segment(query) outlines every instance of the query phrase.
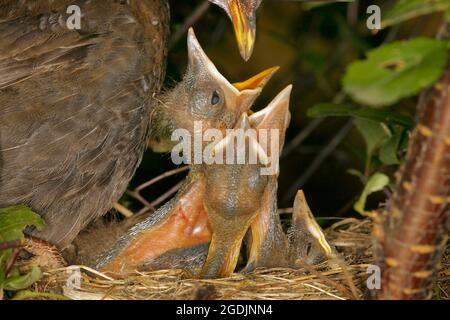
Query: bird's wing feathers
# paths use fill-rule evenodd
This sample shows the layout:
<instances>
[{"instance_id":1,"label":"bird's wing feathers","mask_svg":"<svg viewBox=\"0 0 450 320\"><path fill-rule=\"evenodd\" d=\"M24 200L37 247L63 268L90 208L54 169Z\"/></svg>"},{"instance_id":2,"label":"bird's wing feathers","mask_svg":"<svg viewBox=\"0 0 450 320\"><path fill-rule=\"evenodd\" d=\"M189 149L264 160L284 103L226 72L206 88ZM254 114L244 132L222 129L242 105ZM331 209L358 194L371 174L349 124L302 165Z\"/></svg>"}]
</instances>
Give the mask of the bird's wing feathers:
<instances>
[{"instance_id":1,"label":"bird's wing feathers","mask_svg":"<svg viewBox=\"0 0 450 320\"><path fill-rule=\"evenodd\" d=\"M74 1L52 0L33 1L29 0L0 0L0 206L24 202L30 204L39 202L40 207L49 207L56 201L64 198L89 196L88 189L95 195L95 188L100 188L114 179L122 183L114 187L122 190L108 190L108 197L117 198L123 191L139 160L147 129L144 118L148 116L148 109L145 105L152 92L160 86L164 73L165 48L168 22L160 13L166 13L157 0L122 1L75 1L80 5L83 17L81 30L69 30L65 24L67 3ZM106 203L117 200L96 199L100 215ZM159 18L157 22L142 21L141 15L150 20L152 15ZM57 215L55 207L45 214ZM28 5L28 9L19 6L17 2ZM54 221L65 216L62 212ZM78 224L79 217L75 217L74 224ZM61 235L68 231L60 230Z\"/></svg>"}]
</instances>

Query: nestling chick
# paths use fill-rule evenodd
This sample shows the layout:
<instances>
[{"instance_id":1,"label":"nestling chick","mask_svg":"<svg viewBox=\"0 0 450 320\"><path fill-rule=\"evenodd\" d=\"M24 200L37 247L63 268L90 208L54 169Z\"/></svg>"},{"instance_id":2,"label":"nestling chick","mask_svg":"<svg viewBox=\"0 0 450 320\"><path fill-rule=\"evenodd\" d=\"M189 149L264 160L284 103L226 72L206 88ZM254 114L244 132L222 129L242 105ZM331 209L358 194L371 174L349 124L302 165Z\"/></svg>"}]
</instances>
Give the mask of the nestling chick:
<instances>
[{"instance_id":1,"label":"nestling chick","mask_svg":"<svg viewBox=\"0 0 450 320\"><path fill-rule=\"evenodd\" d=\"M311 264L317 263L327 258L334 258L335 254L334 250L327 241L321 228L316 221L308 205L303 191L299 190L297 194L294 203L292 220L290 229L288 230L289 244L289 252L290 262L292 266L296 266L297 262L297 259L302 259Z\"/></svg>"},{"instance_id":2,"label":"nestling chick","mask_svg":"<svg viewBox=\"0 0 450 320\"><path fill-rule=\"evenodd\" d=\"M302 259L309 263L315 263L324 259L333 257L332 249L326 240L320 227L315 220L308 206L303 192L299 191L295 200L291 224L287 236L283 231L279 215L277 211L277 200L278 174L270 177L264 196L260 199L261 207L260 213L254 220L250 229L248 261L244 271L250 271L258 267L298 267L297 260ZM280 153L284 142L284 134L289 124L289 117L285 116L289 107L289 95L280 93L268 107L252 115L252 123L260 128L280 128Z\"/></svg>"},{"instance_id":3,"label":"nestling chick","mask_svg":"<svg viewBox=\"0 0 450 320\"><path fill-rule=\"evenodd\" d=\"M280 146L283 145L285 132L290 121L289 100L292 86L288 86L263 110L248 117L242 116L238 129L254 129L258 134L258 139L248 136L248 144L246 151L251 150L256 154L261 161L257 164L252 164L247 156L244 164L229 164L208 166L206 170L206 181L205 208L210 221L213 234L206 262L201 275L208 278L228 276L235 269L242 241L248 229L252 225L252 234L257 235L252 224L260 216L265 216L264 211L276 204L276 197L271 197L278 173L276 169L271 175L264 175L262 169L269 165L269 159L278 163ZM219 148L237 148L234 144L234 137L227 136L225 143L219 143L215 150L217 153ZM279 246L279 252L286 252L287 246L285 239L281 238L271 242ZM261 141L263 136L261 132L265 132L265 142ZM269 204L266 199L273 201ZM280 259L275 262L281 263ZM235 150L239 152L243 150Z\"/></svg>"},{"instance_id":4,"label":"nestling chick","mask_svg":"<svg viewBox=\"0 0 450 320\"><path fill-rule=\"evenodd\" d=\"M161 152L169 151L175 145L170 136L175 129L184 128L192 133L195 121L201 121L203 130L214 128L222 130L233 127L240 114L249 110L251 106L273 74L277 71L278 67L268 69L246 81L233 85L224 77L220 73L204 52L191 28L188 33L188 67L182 81L166 93L157 97L158 103L152 115L152 127L150 139L150 145L154 151Z\"/></svg>"},{"instance_id":5,"label":"nestling chick","mask_svg":"<svg viewBox=\"0 0 450 320\"><path fill-rule=\"evenodd\" d=\"M204 199L204 205L212 231L212 239L209 247L208 256L200 276L207 278L223 277L229 275L235 268L239 257L241 244L247 230L260 208L260 201L268 182L268 177L261 174L261 164L249 164L249 152L251 148L261 148L256 140L249 139L247 146L240 150L234 145L234 136L221 146L225 150L229 148L236 148L235 153L245 150L246 164L218 164L210 165L205 168L206 188ZM248 116L244 114L235 129L249 130L250 126Z\"/></svg>"}]
</instances>

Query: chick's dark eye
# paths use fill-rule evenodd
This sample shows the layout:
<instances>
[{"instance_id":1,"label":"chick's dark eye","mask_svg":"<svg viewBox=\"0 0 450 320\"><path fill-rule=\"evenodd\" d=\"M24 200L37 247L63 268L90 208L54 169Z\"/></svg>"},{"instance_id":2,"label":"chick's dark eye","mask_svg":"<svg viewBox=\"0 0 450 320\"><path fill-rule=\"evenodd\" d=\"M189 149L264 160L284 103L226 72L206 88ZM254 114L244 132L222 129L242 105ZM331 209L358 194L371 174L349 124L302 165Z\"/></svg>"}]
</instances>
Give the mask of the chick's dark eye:
<instances>
[{"instance_id":1,"label":"chick's dark eye","mask_svg":"<svg viewBox=\"0 0 450 320\"><path fill-rule=\"evenodd\" d=\"M216 91L214 91L211 98L211 103L213 106L219 104L220 102L220 96L218 92Z\"/></svg>"}]
</instances>

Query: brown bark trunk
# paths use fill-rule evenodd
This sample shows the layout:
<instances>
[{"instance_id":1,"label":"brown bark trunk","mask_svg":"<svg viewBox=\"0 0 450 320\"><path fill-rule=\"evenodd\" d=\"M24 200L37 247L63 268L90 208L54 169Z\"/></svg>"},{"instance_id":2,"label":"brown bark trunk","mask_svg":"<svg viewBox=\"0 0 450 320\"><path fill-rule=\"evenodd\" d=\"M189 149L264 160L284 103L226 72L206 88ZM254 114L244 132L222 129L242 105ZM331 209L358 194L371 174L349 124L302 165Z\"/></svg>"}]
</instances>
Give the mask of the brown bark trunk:
<instances>
[{"instance_id":1,"label":"brown bark trunk","mask_svg":"<svg viewBox=\"0 0 450 320\"><path fill-rule=\"evenodd\" d=\"M377 299L425 299L431 297L433 284L438 266L448 238L448 227L450 208L450 63L444 74L433 88L422 94L418 108L418 124L411 137L406 162L401 171L396 190L390 203L388 213L377 226L374 232L379 241L380 257L382 268L382 276L381 291L377 294Z\"/></svg>"}]
</instances>

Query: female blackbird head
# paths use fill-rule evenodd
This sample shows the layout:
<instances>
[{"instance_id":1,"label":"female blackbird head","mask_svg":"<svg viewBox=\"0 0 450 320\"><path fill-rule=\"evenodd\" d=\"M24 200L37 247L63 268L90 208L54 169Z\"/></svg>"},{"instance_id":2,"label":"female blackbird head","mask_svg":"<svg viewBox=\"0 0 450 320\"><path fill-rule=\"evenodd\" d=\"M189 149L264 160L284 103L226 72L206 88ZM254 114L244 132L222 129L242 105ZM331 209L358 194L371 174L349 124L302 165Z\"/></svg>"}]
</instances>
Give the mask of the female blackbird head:
<instances>
[{"instance_id":1,"label":"female blackbird head","mask_svg":"<svg viewBox=\"0 0 450 320\"><path fill-rule=\"evenodd\" d=\"M263 0L210 0L210 2L214 3L221 7L226 11L232 22L240 52L243 59L247 61L252 55L254 45L256 32L256 11Z\"/></svg>"},{"instance_id":2,"label":"female blackbird head","mask_svg":"<svg viewBox=\"0 0 450 320\"><path fill-rule=\"evenodd\" d=\"M233 85L219 72L204 52L195 36L194 31L190 28L188 36L188 67L183 80L172 89L157 98L158 103L152 116L152 128L150 145L154 151L164 152L170 150L174 143L170 139L172 132L176 129L185 129L192 133L194 129L194 122L200 121L203 131L210 128L215 128L220 130L233 127L239 116L244 112L248 111L254 101L258 97L264 86L276 71L277 67L266 70L246 81Z\"/></svg>"}]
</instances>

